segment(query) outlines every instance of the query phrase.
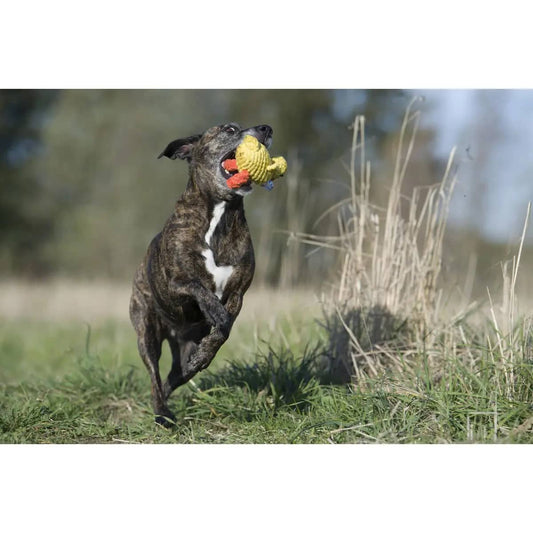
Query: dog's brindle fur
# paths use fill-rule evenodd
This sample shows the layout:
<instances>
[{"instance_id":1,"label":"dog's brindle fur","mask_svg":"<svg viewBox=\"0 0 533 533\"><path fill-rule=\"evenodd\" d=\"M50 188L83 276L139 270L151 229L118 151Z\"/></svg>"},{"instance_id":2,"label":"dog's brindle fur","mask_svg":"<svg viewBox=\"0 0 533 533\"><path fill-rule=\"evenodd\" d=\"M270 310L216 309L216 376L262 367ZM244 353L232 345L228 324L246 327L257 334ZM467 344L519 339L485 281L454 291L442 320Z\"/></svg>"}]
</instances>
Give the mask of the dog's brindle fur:
<instances>
[{"instance_id":1,"label":"dog's brindle fur","mask_svg":"<svg viewBox=\"0 0 533 533\"><path fill-rule=\"evenodd\" d=\"M159 157L180 158L189 161L189 180L185 191L175 204L175 209L162 230L150 243L146 256L135 274L130 305L130 317L137 334L139 353L149 372L152 384L152 400L157 423L169 426L175 418L167 406L168 397L175 389L189 380L199 371L207 367L229 335L232 326L241 308L244 294L250 285L254 272L254 252L243 208L243 196L250 192L251 184L235 190L229 188L221 164L240 143L245 135L252 135L268 147L271 143L272 129L266 124L243 130L235 123L212 127L202 134L172 141ZM172 353L172 365L166 382L162 382L159 371L162 342L167 339Z\"/></svg>"}]
</instances>

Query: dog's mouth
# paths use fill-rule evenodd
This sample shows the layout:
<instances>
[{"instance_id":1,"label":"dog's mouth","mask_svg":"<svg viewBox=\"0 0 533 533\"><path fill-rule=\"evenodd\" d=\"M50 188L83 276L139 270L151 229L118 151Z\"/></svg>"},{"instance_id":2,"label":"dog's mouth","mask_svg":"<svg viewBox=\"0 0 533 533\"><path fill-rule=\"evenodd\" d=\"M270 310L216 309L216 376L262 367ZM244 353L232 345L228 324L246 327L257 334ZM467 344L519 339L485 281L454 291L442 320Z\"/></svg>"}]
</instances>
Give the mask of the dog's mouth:
<instances>
[{"instance_id":1,"label":"dog's mouth","mask_svg":"<svg viewBox=\"0 0 533 533\"><path fill-rule=\"evenodd\" d=\"M228 162L234 161L236 157L236 148L226 154L221 160L220 165L221 171L226 180L230 178L230 177L238 172L238 169L235 167L234 169Z\"/></svg>"},{"instance_id":2,"label":"dog's mouth","mask_svg":"<svg viewBox=\"0 0 533 533\"><path fill-rule=\"evenodd\" d=\"M227 183L229 188L236 191L245 192L250 192L252 189L252 182L247 172L240 172L236 163L236 148L226 154L221 160L220 164L221 172ZM235 177L230 186L228 181L229 179L235 176Z\"/></svg>"}]
</instances>

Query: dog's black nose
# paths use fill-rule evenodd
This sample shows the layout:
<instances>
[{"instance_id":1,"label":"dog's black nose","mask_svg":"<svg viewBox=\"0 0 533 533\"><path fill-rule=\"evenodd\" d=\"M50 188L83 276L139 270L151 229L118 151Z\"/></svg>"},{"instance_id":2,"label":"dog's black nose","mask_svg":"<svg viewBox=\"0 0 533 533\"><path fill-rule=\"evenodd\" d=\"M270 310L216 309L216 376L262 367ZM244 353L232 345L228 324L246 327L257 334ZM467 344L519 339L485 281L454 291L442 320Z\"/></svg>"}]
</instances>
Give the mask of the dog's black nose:
<instances>
[{"instance_id":1,"label":"dog's black nose","mask_svg":"<svg viewBox=\"0 0 533 533\"><path fill-rule=\"evenodd\" d=\"M260 133L264 135L265 138L272 136L273 131L271 127L268 125L264 124L256 127L256 128Z\"/></svg>"},{"instance_id":2,"label":"dog's black nose","mask_svg":"<svg viewBox=\"0 0 533 533\"><path fill-rule=\"evenodd\" d=\"M242 135L250 135L256 138L263 144L268 148L269 148L272 142L272 138L273 130L270 126L266 124L254 126L246 130L242 131Z\"/></svg>"}]
</instances>

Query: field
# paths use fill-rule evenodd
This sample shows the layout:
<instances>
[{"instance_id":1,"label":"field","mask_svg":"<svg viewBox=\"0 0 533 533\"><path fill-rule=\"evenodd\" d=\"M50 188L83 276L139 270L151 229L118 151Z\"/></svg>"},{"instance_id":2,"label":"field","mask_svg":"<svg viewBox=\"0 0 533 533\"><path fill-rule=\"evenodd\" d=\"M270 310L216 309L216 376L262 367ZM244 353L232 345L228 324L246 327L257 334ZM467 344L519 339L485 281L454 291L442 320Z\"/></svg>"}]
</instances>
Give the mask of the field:
<instances>
[{"instance_id":1,"label":"field","mask_svg":"<svg viewBox=\"0 0 533 533\"><path fill-rule=\"evenodd\" d=\"M137 354L135 335L127 317L129 287L97 282L88 283L59 281L41 284L7 281L0 284L0 442L11 443L527 443L533 442L533 322L524 301L519 302L517 284L530 207L512 260L502 263L502 286L488 289L484 302L471 300L472 272L467 272L462 289L441 285L442 249L449 204L455 182L452 151L442 180L405 195L402 187L420 116L408 108L399 136L397 157L385 208L373 205L370 193L370 164L365 158L364 117L357 117L354 123L350 170L349 197L328 209L317 221L333 215L338 231L336 235L290 234L302 243L337 253L338 266L321 288L278 291L255 286L245 297L244 305L230 337L209 368L173 394L169 403L178 420L170 430L154 425L148 376ZM163 376L169 371L170 356L165 346L161 367Z\"/></svg>"},{"instance_id":2,"label":"field","mask_svg":"<svg viewBox=\"0 0 533 533\"><path fill-rule=\"evenodd\" d=\"M3 284L2 322L0 328L0 441L6 443L466 443L523 443L532 441L532 361L516 364L517 390L512 397L494 387L495 367L488 356L481 373L452 359L437 380L430 370L427 359L422 352L410 372L384 374L357 387L327 384L315 362L324 349L325 331L320 325L321 307L311 290L290 294L256 290L248 295L242 313L229 340L210 367L189 384L175 392L170 403L179 420L175 428L168 430L155 426L151 412L148 376L137 353L135 335L127 320L128 288L101 284L58 283L46 285ZM162 360L163 373L168 370L169 352L165 349ZM16 296L17 306L10 300Z\"/></svg>"}]
</instances>

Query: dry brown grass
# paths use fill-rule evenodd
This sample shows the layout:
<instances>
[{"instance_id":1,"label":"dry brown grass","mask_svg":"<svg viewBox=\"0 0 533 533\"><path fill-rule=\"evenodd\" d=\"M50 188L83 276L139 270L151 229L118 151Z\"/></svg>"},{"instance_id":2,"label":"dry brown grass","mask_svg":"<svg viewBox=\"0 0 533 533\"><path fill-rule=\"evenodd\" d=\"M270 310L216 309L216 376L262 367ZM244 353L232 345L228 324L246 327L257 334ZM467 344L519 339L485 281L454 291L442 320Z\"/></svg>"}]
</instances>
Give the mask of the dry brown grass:
<instances>
[{"instance_id":1,"label":"dry brown grass","mask_svg":"<svg viewBox=\"0 0 533 533\"><path fill-rule=\"evenodd\" d=\"M54 321L60 322L73 320L91 322L113 319L124 321L128 320L128 308L131 289L130 285L111 282L101 280L95 281L80 281L64 279L59 279L43 282L31 282L11 279L0 281L0 317L4 319L12 319Z\"/></svg>"},{"instance_id":2,"label":"dry brown grass","mask_svg":"<svg viewBox=\"0 0 533 533\"><path fill-rule=\"evenodd\" d=\"M0 280L0 319L9 320L36 320L60 322L71 321L82 321L90 323L100 323L107 320L116 320L120 322L129 322L128 310L131 291L131 284L112 282L103 280L87 281L58 279L45 282L32 282L17 280ZM294 290L279 290L257 287L252 287L245 297L242 311L238 322L249 321L264 323L274 323L279 316L293 313L316 315L320 309L318 300L311 292L304 289Z\"/></svg>"},{"instance_id":3,"label":"dry brown grass","mask_svg":"<svg viewBox=\"0 0 533 533\"><path fill-rule=\"evenodd\" d=\"M365 376L378 377L391 367L400 372L409 371L411 365L421 353L437 376L449 357L460 357L473 367L488 353L503 373L505 383L510 392L514 381L513 370L517 362L525 359L530 329L529 322L518 318L516 283L522 248L529 216L528 212L519 250L510 267L503 266L503 290L501 302L483 306L475 302L468 302L453 316L443 312L443 289L439 279L442 262L442 247L448 212L456 179L452 171L455 148L451 151L443 178L433 186L417 188L407 197L403 191L403 184L414 145L420 117L420 111L413 111L414 100L406 111L399 136L396 158L386 208L375 205L370 201L371 167L365 156L365 122L362 116L356 117L353 127L350 173L350 196L330 208L319 220L327 216L336 216L338 231L335 235L323 236L297 233L296 238L307 244L333 250L339 255L340 270L330 289L323 296L324 325L329 339L325 363L334 381L349 381L355 378L360 384ZM477 310L475 332L468 320L473 309ZM480 351L481 342L487 346Z\"/></svg>"},{"instance_id":4,"label":"dry brown grass","mask_svg":"<svg viewBox=\"0 0 533 533\"><path fill-rule=\"evenodd\" d=\"M455 149L450 155L443 179L434 186L414 189L410 197L405 197L402 190L420 119L420 111L412 111L413 101L406 111L399 137L397 154L386 209L375 205L370 201L371 167L365 156L365 117L357 116L353 125L350 172L350 196L330 209L321 217L336 216L338 228L337 235L323 236L299 234L298 238L308 244L333 249L339 253L341 264L340 273L330 292L324 295L325 325L329 333L332 371L342 381L354 374L360 376L361 367L368 369L372 375L377 375L383 360L398 362L383 345L393 343L396 350L401 344L403 349L413 350L415 341L420 342L437 321L441 294L438 283L442 259L442 245L448 210L455 182L451 170Z\"/></svg>"}]
</instances>

